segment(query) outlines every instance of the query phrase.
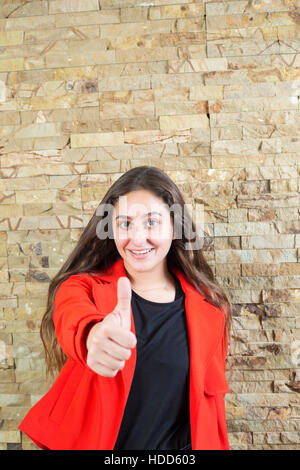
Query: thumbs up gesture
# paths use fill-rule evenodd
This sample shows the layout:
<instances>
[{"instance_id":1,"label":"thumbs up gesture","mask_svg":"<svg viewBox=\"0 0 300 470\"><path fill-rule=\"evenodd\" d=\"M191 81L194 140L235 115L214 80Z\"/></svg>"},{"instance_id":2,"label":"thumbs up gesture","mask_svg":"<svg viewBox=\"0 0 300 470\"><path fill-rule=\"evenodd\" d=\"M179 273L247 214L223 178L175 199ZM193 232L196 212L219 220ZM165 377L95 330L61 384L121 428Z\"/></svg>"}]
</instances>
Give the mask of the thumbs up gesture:
<instances>
[{"instance_id":1,"label":"thumbs up gesture","mask_svg":"<svg viewBox=\"0 0 300 470\"><path fill-rule=\"evenodd\" d=\"M127 361L131 354L131 348L135 347L137 342L136 337L130 330L131 326L131 314L130 309L132 292L130 282L127 277L122 277L118 279L117 294L118 299L115 309L102 320L92 327L88 335L86 343L88 352L87 357L87 364L92 370L100 375L107 377L113 377L124 367L126 359Z\"/></svg>"}]
</instances>

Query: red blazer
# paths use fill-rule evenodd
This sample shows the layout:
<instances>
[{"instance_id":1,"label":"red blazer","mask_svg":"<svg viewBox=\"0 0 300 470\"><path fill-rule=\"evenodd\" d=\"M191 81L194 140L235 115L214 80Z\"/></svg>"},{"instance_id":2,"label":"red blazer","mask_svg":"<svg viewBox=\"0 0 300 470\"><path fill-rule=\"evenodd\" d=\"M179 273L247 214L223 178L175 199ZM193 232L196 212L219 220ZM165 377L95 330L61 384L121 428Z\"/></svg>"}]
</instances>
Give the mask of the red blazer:
<instances>
[{"instance_id":1,"label":"red blazer","mask_svg":"<svg viewBox=\"0 0 300 470\"><path fill-rule=\"evenodd\" d=\"M19 425L19 429L28 435L40 448L58 450L113 450L117 437L132 382L136 361L136 348L132 348L132 354L115 377L104 377L93 372L86 364L86 335L88 327L103 318L113 310L117 303L117 282L120 276L126 276L123 258L119 258L105 273L94 276L83 274L72 275L60 285L56 293L53 317L57 339L68 359L48 392L33 406ZM230 391L225 375L225 361L223 331L225 318L221 310L213 306L193 287L179 270L171 268L179 279L186 297L185 301L190 357L190 377L189 375L191 437L193 450L230 450L227 434L224 395ZM131 331L135 333L134 320L131 309Z\"/></svg>"}]
</instances>

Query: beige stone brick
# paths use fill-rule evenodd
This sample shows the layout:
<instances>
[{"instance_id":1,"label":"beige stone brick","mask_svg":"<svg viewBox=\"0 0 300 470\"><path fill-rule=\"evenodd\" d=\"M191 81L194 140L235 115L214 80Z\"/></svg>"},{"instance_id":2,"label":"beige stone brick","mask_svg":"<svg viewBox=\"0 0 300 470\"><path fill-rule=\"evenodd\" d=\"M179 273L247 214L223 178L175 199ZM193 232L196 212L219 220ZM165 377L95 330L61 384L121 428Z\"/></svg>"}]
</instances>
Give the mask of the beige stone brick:
<instances>
[{"instance_id":1,"label":"beige stone brick","mask_svg":"<svg viewBox=\"0 0 300 470\"><path fill-rule=\"evenodd\" d=\"M125 90L133 90L146 89L150 88L151 79L150 75L138 75L140 76L115 77L103 78L99 80L98 85L99 91L117 91L119 92Z\"/></svg>"},{"instance_id":2,"label":"beige stone brick","mask_svg":"<svg viewBox=\"0 0 300 470\"><path fill-rule=\"evenodd\" d=\"M6 383L10 383L15 382L15 374L13 370L12 369L9 369L5 370L0 370L0 376L1 384Z\"/></svg>"},{"instance_id":3,"label":"beige stone brick","mask_svg":"<svg viewBox=\"0 0 300 470\"><path fill-rule=\"evenodd\" d=\"M55 97L51 96L40 97L24 98L18 100L18 110L29 110L52 109L54 105L57 108L83 107L88 106L97 106L99 102L98 92L85 94L71 94L60 96Z\"/></svg>"},{"instance_id":4,"label":"beige stone brick","mask_svg":"<svg viewBox=\"0 0 300 470\"><path fill-rule=\"evenodd\" d=\"M101 84L103 79L109 77L111 80L115 77L119 77L123 78L130 76L135 76L162 73L167 73L167 60L160 60L162 61L144 62L135 63L119 64L105 64L97 66L98 76L100 80L101 77Z\"/></svg>"},{"instance_id":5,"label":"beige stone brick","mask_svg":"<svg viewBox=\"0 0 300 470\"><path fill-rule=\"evenodd\" d=\"M5 31L0 31L0 45L1 47L6 46L10 46L20 44L24 43L23 42L23 31L11 31L3 32Z\"/></svg>"},{"instance_id":6,"label":"beige stone brick","mask_svg":"<svg viewBox=\"0 0 300 470\"><path fill-rule=\"evenodd\" d=\"M1 429L0 434L0 442L5 442L10 443L21 442L20 433L20 431L2 431Z\"/></svg>"},{"instance_id":7,"label":"beige stone brick","mask_svg":"<svg viewBox=\"0 0 300 470\"><path fill-rule=\"evenodd\" d=\"M224 96L224 88L225 87L216 85L217 86L208 86L201 85L197 86L191 86L190 89L190 93L189 98L192 100L198 100L202 99L202 100L206 99L207 100L216 99L220 99L222 100Z\"/></svg>"},{"instance_id":8,"label":"beige stone brick","mask_svg":"<svg viewBox=\"0 0 300 470\"><path fill-rule=\"evenodd\" d=\"M121 132L117 132L113 133L109 133L87 134L71 134L71 148L82 147L90 147L105 146L120 145L124 143L124 134Z\"/></svg>"},{"instance_id":9,"label":"beige stone brick","mask_svg":"<svg viewBox=\"0 0 300 470\"><path fill-rule=\"evenodd\" d=\"M247 139L243 140L228 140L218 141L212 142L212 152L214 155L223 154L245 154L249 155L258 153L260 145L261 145L261 141L257 139ZM278 151L280 151L280 146L281 142L279 140L275 140L275 142L279 147Z\"/></svg>"},{"instance_id":10,"label":"beige stone brick","mask_svg":"<svg viewBox=\"0 0 300 470\"><path fill-rule=\"evenodd\" d=\"M28 397L21 394L0 394L0 402L1 406L5 407L6 406L25 406L29 404L29 402Z\"/></svg>"},{"instance_id":11,"label":"beige stone brick","mask_svg":"<svg viewBox=\"0 0 300 470\"><path fill-rule=\"evenodd\" d=\"M212 127L223 127L233 125L239 125L243 124L245 126L252 124L256 125L260 122L260 126L267 125L275 125L287 124L289 123L293 125L297 122L296 111L292 110L286 112L286 113L279 110L271 113L270 111L254 112L242 113L223 113L221 110L219 113L218 109L221 105L220 99L217 103L216 114L211 114L211 123Z\"/></svg>"},{"instance_id":12,"label":"beige stone brick","mask_svg":"<svg viewBox=\"0 0 300 470\"><path fill-rule=\"evenodd\" d=\"M164 42L163 38L165 38L166 45L172 45L172 42L170 41L167 42L167 38L173 35L166 35L162 36L159 34L148 34L146 35L137 35L126 37L128 36L115 37L117 38L109 37L109 43L110 47L116 49L127 50L135 48L139 48L143 49L144 48L151 49L157 47L164 46Z\"/></svg>"},{"instance_id":13,"label":"beige stone brick","mask_svg":"<svg viewBox=\"0 0 300 470\"><path fill-rule=\"evenodd\" d=\"M72 27L86 25L93 25L98 24L102 25L120 22L120 13L118 9L110 9L104 10L99 11L75 12L66 14L64 13L58 13L54 15L49 16L55 24L56 28L68 27Z\"/></svg>"},{"instance_id":14,"label":"beige stone brick","mask_svg":"<svg viewBox=\"0 0 300 470\"><path fill-rule=\"evenodd\" d=\"M14 191L2 191L0 197L0 204L2 205L9 206L9 203L15 203L16 200ZM4 211L6 210L4 206L3 209L0 205L0 210Z\"/></svg>"},{"instance_id":15,"label":"beige stone brick","mask_svg":"<svg viewBox=\"0 0 300 470\"><path fill-rule=\"evenodd\" d=\"M45 377L44 376L44 372L40 371L37 371L33 370L35 371L16 371L16 383L37 382L43 382Z\"/></svg>"},{"instance_id":16,"label":"beige stone brick","mask_svg":"<svg viewBox=\"0 0 300 470\"><path fill-rule=\"evenodd\" d=\"M23 70L24 68L24 58L21 57L13 59L13 58L4 59L0 59L0 72L7 71L12 71Z\"/></svg>"},{"instance_id":17,"label":"beige stone brick","mask_svg":"<svg viewBox=\"0 0 300 470\"><path fill-rule=\"evenodd\" d=\"M298 179L294 179L290 178L292 179L288 179L280 181L279 180L271 181L270 182L271 191L275 193L276 193L297 192L298 188Z\"/></svg>"},{"instance_id":18,"label":"beige stone brick","mask_svg":"<svg viewBox=\"0 0 300 470\"><path fill-rule=\"evenodd\" d=\"M12 2L4 4L0 7L0 11L1 17L12 17L40 15L48 15L48 8L47 1L43 0L38 0L31 5L26 4L18 5L17 9L15 5L19 2Z\"/></svg>"},{"instance_id":19,"label":"beige stone brick","mask_svg":"<svg viewBox=\"0 0 300 470\"><path fill-rule=\"evenodd\" d=\"M161 102L172 102L183 101L188 100L189 96L189 91L190 91L188 87L184 87L186 88L172 88L171 90L168 88L161 88L153 90L154 96L156 101ZM196 98L190 98L193 99L198 99Z\"/></svg>"},{"instance_id":20,"label":"beige stone brick","mask_svg":"<svg viewBox=\"0 0 300 470\"><path fill-rule=\"evenodd\" d=\"M169 142L188 142L191 138L191 133L189 129L170 131L162 129L163 130L144 131L146 132L141 131L137 132L131 131L126 131L124 134L124 142L128 144L150 144L162 142L168 143Z\"/></svg>"},{"instance_id":21,"label":"beige stone brick","mask_svg":"<svg viewBox=\"0 0 300 470\"><path fill-rule=\"evenodd\" d=\"M229 443L230 447L237 445L239 449L246 449L248 445L252 444L252 437L250 431L249 433L243 432L231 432L230 435L230 439Z\"/></svg>"},{"instance_id":22,"label":"beige stone brick","mask_svg":"<svg viewBox=\"0 0 300 470\"><path fill-rule=\"evenodd\" d=\"M225 140L238 140L238 139L242 140L243 136L243 129L240 125L240 127L222 128L212 128L211 131L211 139L212 141Z\"/></svg>"},{"instance_id":23,"label":"beige stone brick","mask_svg":"<svg viewBox=\"0 0 300 470\"><path fill-rule=\"evenodd\" d=\"M4 29L7 31L14 31L18 30L22 31L36 29L44 29L54 27L55 23L55 17L51 15L47 15L47 12L43 12L43 14L39 15L19 17L10 17L4 21ZM34 2L33 5L29 4L27 6L28 10L32 9L32 5L34 8L34 3L40 3L38 2ZM46 8L47 8L46 2L41 2Z\"/></svg>"},{"instance_id":24,"label":"beige stone brick","mask_svg":"<svg viewBox=\"0 0 300 470\"><path fill-rule=\"evenodd\" d=\"M251 83L246 85L242 84L232 85L224 85L224 99L239 98L244 98L246 94L248 98L260 96L266 97L267 96L275 96L277 88L275 83L266 82L268 83Z\"/></svg>"},{"instance_id":25,"label":"beige stone brick","mask_svg":"<svg viewBox=\"0 0 300 470\"><path fill-rule=\"evenodd\" d=\"M224 224L221 223L215 224L215 236L222 236L226 235L233 236L238 234L242 236L247 235L261 235L265 234L266 236L270 236L276 234L277 230L272 222L244 222L240 223L236 223Z\"/></svg>"},{"instance_id":26,"label":"beige stone brick","mask_svg":"<svg viewBox=\"0 0 300 470\"><path fill-rule=\"evenodd\" d=\"M271 264L265 265L267 264L254 263L256 264L243 264L242 267L242 276L278 276L280 272L280 265L278 264Z\"/></svg>"},{"instance_id":27,"label":"beige stone brick","mask_svg":"<svg viewBox=\"0 0 300 470\"><path fill-rule=\"evenodd\" d=\"M194 143L183 143L178 144L179 156L180 157L186 158L186 157L190 158L194 156L208 156L210 148L209 149L209 144L206 140L205 135L203 140L199 142L195 141L192 142ZM216 184L212 184L211 186L217 186ZM214 191L212 188L211 192Z\"/></svg>"},{"instance_id":28,"label":"beige stone brick","mask_svg":"<svg viewBox=\"0 0 300 470\"><path fill-rule=\"evenodd\" d=\"M173 60L177 58L177 48L172 46L168 47L158 47L150 48L152 47L138 49L136 48L123 50L121 49L116 49L115 54L115 58L116 62L120 62L124 63L131 62L159 61L164 60ZM111 63L115 60L110 60Z\"/></svg>"},{"instance_id":29,"label":"beige stone brick","mask_svg":"<svg viewBox=\"0 0 300 470\"><path fill-rule=\"evenodd\" d=\"M14 216L12 217L22 216L23 214L22 208L12 204L1 204L0 207L0 216L1 218L10 217ZM15 199L15 197L12 198Z\"/></svg>"},{"instance_id":30,"label":"beige stone brick","mask_svg":"<svg viewBox=\"0 0 300 470\"><path fill-rule=\"evenodd\" d=\"M49 5L49 14L62 13L66 13L66 12L70 13L76 11L82 11L99 10L98 0L66 0L68 1L62 0L52 0Z\"/></svg>"},{"instance_id":31,"label":"beige stone brick","mask_svg":"<svg viewBox=\"0 0 300 470\"><path fill-rule=\"evenodd\" d=\"M129 38L138 35L158 34L165 33L170 33L171 31L172 22L169 20L160 20L158 21L147 21L142 23L134 22L117 24L103 25L101 27L101 38Z\"/></svg>"},{"instance_id":32,"label":"beige stone brick","mask_svg":"<svg viewBox=\"0 0 300 470\"><path fill-rule=\"evenodd\" d=\"M166 143L154 143L150 145L143 145L141 144L137 146L133 146L132 151L132 159L136 159L141 158L141 159L148 158L173 158L178 156L178 148L176 142L168 142Z\"/></svg>"},{"instance_id":33,"label":"beige stone brick","mask_svg":"<svg viewBox=\"0 0 300 470\"><path fill-rule=\"evenodd\" d=\"M217 2L212 1L210 4L209 1L206 5L206 13L208 16L217 15L223 15L242 14L246 11L248 13L266 12L270 11L270 7L267 3L263 3L259 4L259 11L254 4L248 5L246 1L229 1L224 4L220 4ZM272 0L272 11L284 11L287 9L286 5L283 0Z\"/></svg>"},{"instance_id":34,"label":"beige stone brick","mask_svg":"<svg viewBox=\"0 0 300 470\"><path fill-rule=\"evenodd\" d=\"M185 60L186 56L190 57L191 60L197 60L202 59L207 57L206 44L204 40L200 41L202 42L198 41L198 44L194 45L193 44L189 44L183 47L179 47L178 50L178 56L181 60Z\"/></svg>"},{"instance_id":35,"label":"beige stone brick","mask_svg":"<svg viewBox=\"0 0 300 470\"><path fill-rule=\"evenodd\" d=\"M252 27L244 28L235 28L234 26L229 29L223 29L211 31L207 31L207 41L232 38L233 41L239 40L245 38L256 38L258 37L262 40L274 39L272 40L277 41L278 37L278 27L274 26L266 26L258 28L250 28ZM252 63L256 61L257 57L252 57ZM291 26L286 27L290 28Z\"/></svg>"},{"instance_id":36,"label":"beige stone brick","mask_svg":"<svg viewBox=\"0 0 300 470\"><path fill-rule=\"evenodd\" d=\"M210 112L215 113L223 112L227 112L256 111L276 110L285 109L297 109L298 105L297 97L291 96L287 98L271 97L259 98L228 100L218 100L214 102L209 102Z\"/></svg>"},{"instance_id":37,"label":"beige stone brick","mask_svg":"<svg viewBox=\"0 0 300 470\"><path fill-rule=\"evenodd\" d=\"M220 265L216 266L216 275L219 276L241 277L241 266L238 264L228 264L224 265Z\"/></svg>"},{"instance_id":38,"label":"beige stone brick","mask_svg":"<svg viewBox=\"0 0 300 470\"><path fill-rule=\"evenodd\" d=\"M66 63L70 66L81 66L90 65L91 63L102 64L111 63L115 62L116 56L115 51L105 50L87 50L86 53L82 52L79 54L76 53L76 44L74 44L72 51L68 51L60 53L50 52L45 56L45 66L51 68L63 67ZM78 43L78 40L73 42Z\"/></svg>"},{"instance_id":39,"label":"beige stone brick","mask_svg":"<svg viewBox=\"0 0 300 470\"><path fill-rule=\"evenodd\" d=\"M242 248L245 249L251 248L249 249L273 248L294 248L294 244L295 236L293 235L285 235L287 234L282 235L278 234L278 235L269 234L268 237L260 236L242 236Z\"/></svg>"},{"instance_id":40,"label":"beige stone brick","mask_svg":"<svg viewBox=\"0 0 300 470\"><path fill-rule=\"evenodd\" d=\"M99 38L99 25L91 25L89 26L78 26L70 28L49 29L32 31L25 31L24 36L24 44L29 44L37 42L49 41L68 40L73 39L80 40L88 38L90 39L95 38Z\"/></svg>"},{"instance_id":41,"label":"beige stone brick","mask_svg":"<svg viewBox=\"0 0 300 470\"><path fill-rule=\"evenodd\" d=\"M100 161L107 160L105 161L117 160L130 159L132 155L132 145L126 145L114 146L116 145L108 147L98 147L96 150L96 158L88 160L91 161L96 161L94 160ZM108 176L100 174L98 176L99 182L103 182L108 183Z\"/></svg>"},{"instance_id":42,"label":"beige stone brick","mask_svg":"<svg viewBox=\"0 0 300 470\"><path fill-rule=\"evenodd\" d=\"M147 100L134 101L136 102L131 104L108 101L100 102L100 118L106 119L119 118L125 118L133 116L155 116L154 107L154 102Z\"/></svg>"},{"instance_id":43,"label":"beige stone brick","mask_svg":"<svg viewBox=\"0 0 300 470\"><path fill-rule=\"evenodd\" d=\"M293 67L286 67L287 64L288 54L281 54L280 56L273 54L266 55L262 54L260 56L256 56L250 61L248 56L244 56L228 57L229 69L236 69L243 68L252 69L250 73L250 77L256 77L258 82L258 77L267 79L270 82L274 76L273 80L276 81L280 80L282 73L287 80L287 76L293 81L293 76L298 74L297 69L299 66L299 59L295 58L295 62L293 62ZM277 40L276 33L273 38L273 42ZM278 70L275 69L274 64L277 64Z\"/></svg>"},{"instance_id":44,"label":"beige stone brick","mask_svg":"<svg viewBox=\"0 0 300 470\"><path fill-rule=\"evenodd\" d=\"M5 142L4 143L3 150L6 152L13 152L29 150L47 150L53 148L60 149L67 145L68 140L68 136L61 136L59 137L44 137L33 139L28 138L24 139L16 139L12 138Z\"/></svg>"},{"instance_id":45,"label":"beige stone brick","mask_svg":"<svg viewBox=\"0 0 300 470\"><path fill-rule=\"evenodd\" d=\"M182 88L194 86L204 85L203 77L203 73L198 72L196 73L184 73L174 74L176 73L170 74L157 74L153 75L152 80L152 89L163 88Z\"/></svg>"},{"instance_id":46,"label":"beige stone brick","mask_svg":"<svg viewBox=\"0 0 300 470\"><path fill-rule=\"evenodd\" d=\"M288 275L298 275L300 274L300 270L299 263L295 262L296 263L281 263L280 266L280 270L279 275L285 276Z\"/></svg>"},{"instance_id":47,"label":"beige stone brick","mask_svg":"<svg viewBox=\"0 0 300 470\"><path fill-rule=\"evenodd\" d=\"M36 137L49 137L61 136L62 132L60 123L43 123L41 124L31 124L15 128L14 133L14 137L18 139Z\"/></svg>"},{"instance_id":48,"label":"beige stone brick","mask_svg":"<svg viewBox=\"0 0 300 470\"><path fill-rule=\"evenodd\" d=\"M160 127L162 130L173 129L187 129L192 128L205 127L204 128L209 126L208 119L206 115L198 115L193 115L169 116L159 116Z\"/></svg>"},{"instance_id":49,"label":"beige stone brick","mask_svg":"<svg viewBox=\"0 0 300 470\"><path fill-rule=\"evenodd\" d=\"M207 30L212 31L220 29L243 28L252 27L250 28L259 27L280 26L285 25L287 26L296 24L296 20L290 16L288 11L281 12L274 12L258 13L254 15L250 13L246 14L236 14L228 15L208 16L207 19Z\"/></svg>"},{"instance_id":50,"label":"beige stone brick","mask_svg":"<svg viewBox=\"0 0 300 470\"><path fill-rule=\"evenodd\" d=\"M0 244L0 257L6 257L7 255L6 247L6 243L5 241L1 241Z\"/></svg>"},{"instance_id":51,"label":"beige stone brick","mask_svg":"<svg viewBox=\"0 0 300 470\"><path fill-rule=\"evenodd\" d=\"M0 278L1 282L8 280L8 269L7 260L6 256L0 258ZM4 220L8 221L9 220L8 218L4 219ZM3 305L4 304L0 305L3 306ZM5 225L4 223L3 225Z\"/></svg>"},{"instance_id":52,"label":"beige stone brick","mask_svg":"<svg viewBox=\"0 0 300 470\"><path fill-rule=\"evenodd\" d=\"M297 24L293 25L285 26L278 26L277 29L278 39L281 40L294 39L299 38L299 28Z\"/></svg>"},{"instance_id":53,"label":"beige stone brick","mask_svg":"<svg viewBox=\"0 0 300 470\"><path fill-rule=\"evenodd\" d=\"M57 82L65 80L77 80L90 79L97 78L97 66L84 66L82 67L75 67L57 68L42 70L26 70L14 73L9 75L6 80L6 83L11 86L24 86L24 84L28 84L39 83L41 87L45 83L55 81Z\"/></svg>"},{"instance_id":54,"label":"beige stone brick","mask_svg":"<svg viewBox=\"0 0 300 470\"><path fill-rule=\"evenodd\" d=\"M201 16L197 17L191 18L177 18L175 22L173 24L171 31L194 32L205 32L206 28L205 19L205 17ZM181 0L180 3L182 3Z\"/></svg>"},{"instance_id":55,"label":"beige stone brick","mask_svg":"<svg viewBox=\"0 0 300 470\"><path fill-rule=\"evenodd\" d=\"M189 115L193 114L198 115L203 114L207 115L207 101L203 100L204 101L198 101L176 102L178 103L172 102L169 103L165 102L160 102L158 100L155 104L155 108L157 116L166 115Z\"/></svg>"},{"instance_id":56,"label":"beige stone brick","mask_svg":"<svg viewBox=\"0 0 300 470\"><path fill-rule=\"evenodd\" d=\"M226 58L202 58L204 59L174 60L169 60L169 73L178 73L183 72L181 73L192 72L200 72L220 70L228 70L228 64Z\"/></svg>"},{"instance_id":57,"label":"beige stone brick","mask_svg":"<svg viewBox=\"0 0 300 470\"><path fill-rule=\"evenodd\" d=\"M20 122L19 114L17 112L11 111L7 111L9 112L1 113L0 114L0 125L10 125L19 124Z\"/></svg>"},{"instance_id":58,"label":"beige stone brick","mask_svg":"<svg viewBox=\"0 0 300 470\"><path fill-rule=\"evenodd\" d=\"M106 39L94 38L96 39L86 39L78 41L76 40L71 40L67 42L67 51L69 56L78 55L83 55L87 57L87 60L93 60L97 63L98 55L96 53L106 51L108 43ZM59 41L59 46L62 46ZM64 51L63 47L62 48Z\"/></svg>"},{"instance_id":59,"label":"beige stone brick","mask_svg":"<svg viewBox=\"0 0 300 470\"><path fill-rule=\"evenodd\" d=\"M88 186L87 183L83 189L82 187L82 200L85 201L97 200L99 201L102 199L109 188L109 186L105 185L94 184L90 183ZM90 168L91 172L97 172L101 169L99 165L96 161L95 163L90 165Z\"/></svg>"},{"instance_id":60,"label":"beige stone brick","mask_svg":"<svg viewBox=\"0 0 300 470\"><path fill-rule=\"evenodd\" d=\"M232 39L211 41L209 42L207 52L210 57L217 57L222 56L229 57L233 56L234 57L252 55L256 53L260 54L265 53L272 54L280 54L289 53L291 46L288 44L275 41L273 38L269 38L262 40L262 38L252 38L252 40L240 39L239 41L233 42Z\"/></svg>"},{"instance_id":61,"label":"beige stone brick","mask_svg":"<svg viewBox=\"0 0 300 470\"><path fill-rule=\"evenodd\" d=\"M125 23L128 22L130 23L143 22L147 20L148 8L147 6L143 6L141 7L138 6L134 8L121 8L120 11L120 19L121 23Z\"/></svg>"},{"instance_id":62,"label":"beige stone brick","mask_svg":"<svg viewBox=\"0 0 300 470\"><path fill-rule=\"evenodd\" d=\"M297 207L298 201L299 201L299 197L296 193L294 194L287 193L279 196L279 195L269 193L269 194L254 195L248 196L242 194L238 196L238 207L245 208L257 208L262 207L270 208L275 207L273 208L280 207Z\"/></svg>"},{"instance_id":63,"label":"beige stone brick","mask_svg":"<svg viewBox=\"0 0 300 470\"><path fill-rule=\"evenodd\" d=\"M158 6L150 6L149 11L149 18L152 20L156 20L164 18L179 18L196 17L204 14L204 5L202 2L197 4L170 5Z\"/></svg>"}]
</instances>

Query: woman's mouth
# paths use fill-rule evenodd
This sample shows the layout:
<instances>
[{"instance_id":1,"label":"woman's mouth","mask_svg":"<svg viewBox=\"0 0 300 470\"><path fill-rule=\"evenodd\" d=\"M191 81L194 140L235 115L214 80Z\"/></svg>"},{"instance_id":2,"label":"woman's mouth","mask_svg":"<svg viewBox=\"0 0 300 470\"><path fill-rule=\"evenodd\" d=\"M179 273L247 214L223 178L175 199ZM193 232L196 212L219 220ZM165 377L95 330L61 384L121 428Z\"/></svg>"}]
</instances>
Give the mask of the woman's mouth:
<instances>
[{"instance_id":1,"label":"woman's mouth","mask_svg":"<svg viewBox=\"0 0 300 470\"><path fill-rule=\"evenodd\" d=\"M130 253L133 258L138 259L144 259L149 256L150 256L153 251L154 251L154 248L152 248L148 250L129 250Z\"/></svg>"}]
</instances>

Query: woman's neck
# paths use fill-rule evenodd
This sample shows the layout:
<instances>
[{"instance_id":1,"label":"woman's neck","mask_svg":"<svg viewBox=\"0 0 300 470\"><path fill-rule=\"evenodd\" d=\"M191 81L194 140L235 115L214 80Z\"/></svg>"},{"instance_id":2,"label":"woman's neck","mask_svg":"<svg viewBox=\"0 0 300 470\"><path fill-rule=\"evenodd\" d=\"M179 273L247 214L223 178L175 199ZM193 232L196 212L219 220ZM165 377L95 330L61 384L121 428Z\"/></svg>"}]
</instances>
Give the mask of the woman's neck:
<instances>
[{"instance_id":1,"label":"woman's neck","mask_svg":"<svg viewBox=\"0 0 300 470\"><path fill-rule=\"evenodd\" d=\"M172 275L168 270L167 266L163 266L161 270L157 270L145 272L139 272L133 271L129 266L124 266L126 271L129 279L132 285L132 288L138 290L148 290L152 288L155 289L165 289L174 285L174 280Z\"/></svg>"}]
</instances>

